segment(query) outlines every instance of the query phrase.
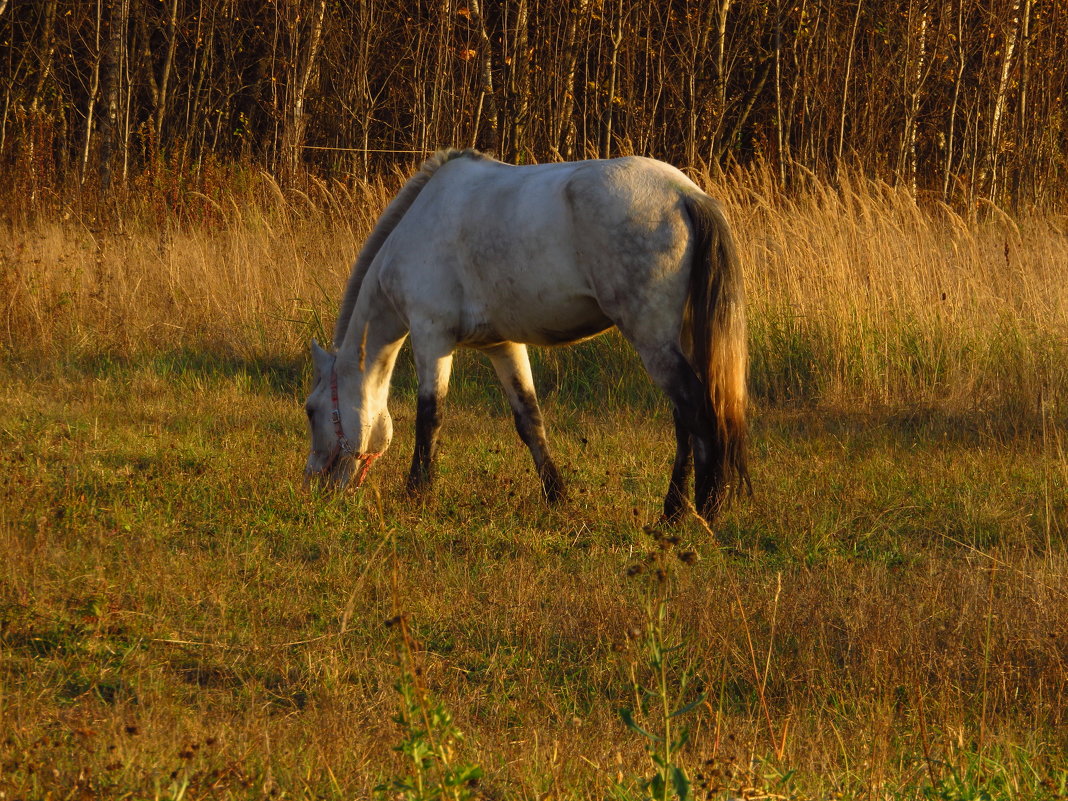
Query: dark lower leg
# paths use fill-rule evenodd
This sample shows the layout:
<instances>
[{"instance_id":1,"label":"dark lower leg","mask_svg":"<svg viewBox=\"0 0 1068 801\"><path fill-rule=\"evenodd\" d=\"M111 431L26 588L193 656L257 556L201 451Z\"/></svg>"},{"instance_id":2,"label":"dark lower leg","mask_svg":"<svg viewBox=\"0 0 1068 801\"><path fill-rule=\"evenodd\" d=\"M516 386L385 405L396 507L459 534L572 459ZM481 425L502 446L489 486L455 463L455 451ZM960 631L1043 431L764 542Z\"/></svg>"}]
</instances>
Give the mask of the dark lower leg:
<instances>
[{"instance_id":1,"label":"dark lower leg","mask_svg":"<svg viewBox=\"0 0 1068 801\"><path fill-rule=\"evenodd\" d=\"M705 391L692 367L681 353L677 352L674 359L673 376L667 385L667 392L674 405L677 437L681 443L682 429L689 434L688 451L692 449L695 509L711 525L722 506L725 495L723 472L722 450L716 426ZM665 517L669 512L669 502L676 487L676 477L689 468L687 464L682 464L682 446L676 456L668 497L665 501ZM684 483L677 491L685 493Z\"/></svg>"},{"instance_id":2,"label":"dark lower leg","mask_svg":"<svg viewBox=\"0 0 1068 801\"><path fill-rule=\"evenodd\" d=\"M673 523L680 519L685 508L692 465L692 453L690 432L677 406L673 412L677 448L670 481L663 509L663 517L666 522Z\"/></svg>"},{"instance_id":3,"label":"dark lower leg","mask_svg":"<svg viewBox=\"0 0 1068 801\"><path fill-rule=\"evenodd\" d=\"M429 486L433 482L434 465L441 422L439 397L432 395L428 396L420 395L418 399L415 432L415 448L406 486L409 492L415 492Z\"/></svg>"},{"instance_id":4,"label":"dark lower leg","mask_svg":"<svg viewBox=\"0 0 1068 801\"><path fill-rule=\"evenodd\" d=\"M722 463L715 455L721 451L717 448L717 438L714 427L710 425L706 434L698 439L695 434L694 454L695 474L695 506L701 517L711 525L717 517L725 499L725 489Z\"/></svg>"},{"instance_id":5,"label":"dark lower leg","mask_svg":"<svg viewBox=\"0 0 1068 801\"><path fill-rule=\"evenodd\" d=\"M514 419L517 431L520 437L532 453L545 496L552 503L565 497L565 489L562 477L552 459L547 444L541 412L536 397L519 386L514 386L512 395Z\"/></svg>"},{"instance_id":6,"label":"dark lower leg","mask_svg":"<svg viewBox=\"0 0 1068 801\"><path fill-rule=\"evenodd\" d=\"M536 466L545 497L551 502L559 500L565 496L564 482L549 453L542 416L535 392L526 347L515 343L505 343L487 351L513 411L517 432L530 451Z\"/></svg>"}]
</instances>

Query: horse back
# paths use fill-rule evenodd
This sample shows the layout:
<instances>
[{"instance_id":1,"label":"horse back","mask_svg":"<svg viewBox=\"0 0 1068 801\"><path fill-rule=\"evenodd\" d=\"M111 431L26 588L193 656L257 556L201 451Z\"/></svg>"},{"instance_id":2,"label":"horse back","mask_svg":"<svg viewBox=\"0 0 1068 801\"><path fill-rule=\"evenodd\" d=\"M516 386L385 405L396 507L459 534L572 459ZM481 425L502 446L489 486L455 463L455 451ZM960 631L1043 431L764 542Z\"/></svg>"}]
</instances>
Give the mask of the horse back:
<instances>
[{"instance_id":1,"label":"horse back","mask_svg":"<svg viewBox=\"0 0 1068 801\"><path fill-rule=\"evenodd\" d=\"M383 286L410 318L434 315L453 327L459 342L493 344L493 340L553 344L581 339L650 311L649 304L681 309L686 294L686 266L692 238L684 198L701 191L676 169L651 159L631 158L514 167L489 159L455 159L441 168L410 208L379 256Z\"/></svg>"}]
</instances>

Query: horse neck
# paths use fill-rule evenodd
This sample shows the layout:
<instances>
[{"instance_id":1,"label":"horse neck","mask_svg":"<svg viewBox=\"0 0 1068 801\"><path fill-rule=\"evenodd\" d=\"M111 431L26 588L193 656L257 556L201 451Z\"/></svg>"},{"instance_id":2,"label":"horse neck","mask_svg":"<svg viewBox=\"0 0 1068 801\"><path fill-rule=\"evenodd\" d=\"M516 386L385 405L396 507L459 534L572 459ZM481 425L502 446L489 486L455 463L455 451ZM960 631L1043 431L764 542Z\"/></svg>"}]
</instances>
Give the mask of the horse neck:
<instances>
[{"instance_id":1,"label":"horse neck","mask_svg":"<svg viewBox=\"0 0 1068 801\"><path fill-rule=\"evenodd\" d=\"M352 315L346 335L337 352L337 371L359 386L359 396L356 400L357 405L385 406L388 396L390 381L401 346L407 333L407 327L396 314L392 306L378 288L377 279L365 284Z\"/></svg>"}]
</instances>

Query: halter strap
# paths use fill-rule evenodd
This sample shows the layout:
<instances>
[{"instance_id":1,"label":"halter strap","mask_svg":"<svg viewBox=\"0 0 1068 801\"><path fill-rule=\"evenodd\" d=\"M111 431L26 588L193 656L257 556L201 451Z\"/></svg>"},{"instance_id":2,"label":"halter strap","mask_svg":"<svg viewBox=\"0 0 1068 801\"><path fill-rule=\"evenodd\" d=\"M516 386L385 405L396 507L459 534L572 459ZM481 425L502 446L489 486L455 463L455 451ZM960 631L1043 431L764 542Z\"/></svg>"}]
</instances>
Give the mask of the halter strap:
<instances>
[{"instance_id":1,"label":"halter strap","mask_svg":"<svg viewBox=\"0 0 1068 801\"><path fill-rule=\"evenodd\" d=\"M341 419L336 368L332 368L330 379L331 398L332 404L331 415L331 419L334 425L340 451L350 455L356 455L357 451L352 445L345 435L342 428Z\"/></svg>"},{"instance_id":2,"label":"halter strap","mask_svg":"<svg viewBox=\"0 0 1068 801\"><path fill-rule=\"evenodd\" d=\"M381 452L360 452L345 435L342 426L338 390L336 367L331 369L330 382L332 409L330 413L337 439L325 465L319 472L323 475L333 468L342 454L353 457L361 463L356 478L356 487L360 488L374 461L381 456Z\"/></svg>"}]
</instances>

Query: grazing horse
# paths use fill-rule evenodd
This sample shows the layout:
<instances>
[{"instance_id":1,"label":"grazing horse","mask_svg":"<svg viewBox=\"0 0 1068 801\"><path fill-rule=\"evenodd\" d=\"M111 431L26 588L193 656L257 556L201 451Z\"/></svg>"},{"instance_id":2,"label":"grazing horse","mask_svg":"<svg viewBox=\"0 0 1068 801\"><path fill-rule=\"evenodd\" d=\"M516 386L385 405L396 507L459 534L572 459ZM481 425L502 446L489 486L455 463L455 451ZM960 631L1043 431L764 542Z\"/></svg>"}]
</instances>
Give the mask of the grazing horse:
<instances>
[{"instance_id":1,"label":"grazing horse","mask_svg":"<svg viewBox=\"0 0 1068 801\"><path fill-rule=\"evenodd\" d=\"M335 355L312 343L315 383L306 405L312 445L304 474L336 486L362 482L372 463L390 444L393 426L387 407L390 380L403 340L411 337L418 379L415 448L406 487L414 492L431 485L443 405L455 347L468 346L488 355L510 403L519 435L530 450L547 500L562 499L566 487L547 444L526 347L576 343L616 326L638 352L649 375L672 402L677 449L663 509L666 520L677 520L685 509L690 472L695 469L695 509L711 523L732 489L748 484L745 455L747 347L742 275L731 233L719 205L676 168L655 160L637 157L524 166L508 165L471 150L447 150L430 157L387 207L363 247L348 279L334 333Z\"/></svg>"}]
</instances>

